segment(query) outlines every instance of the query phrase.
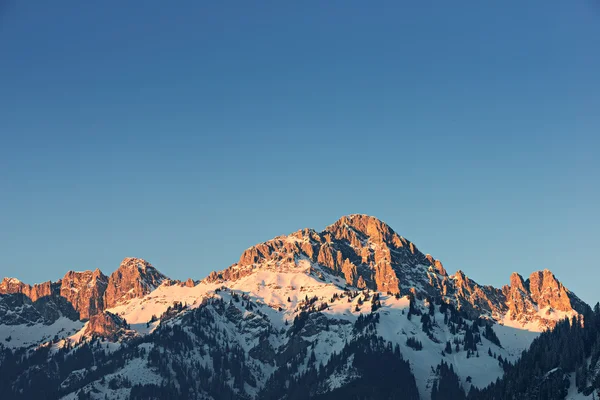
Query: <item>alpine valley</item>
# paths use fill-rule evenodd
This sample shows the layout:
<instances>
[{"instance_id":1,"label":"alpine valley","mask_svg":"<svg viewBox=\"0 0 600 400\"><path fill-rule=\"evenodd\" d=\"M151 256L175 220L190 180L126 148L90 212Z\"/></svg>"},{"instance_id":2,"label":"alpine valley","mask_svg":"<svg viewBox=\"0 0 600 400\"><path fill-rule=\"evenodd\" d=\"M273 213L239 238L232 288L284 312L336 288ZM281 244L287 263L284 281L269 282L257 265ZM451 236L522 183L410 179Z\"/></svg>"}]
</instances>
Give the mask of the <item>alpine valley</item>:
<instances>
[{"instance_id":1,"label":"alpine valley","mask_svg":"<svg viewBox=\"0 0 600 400\"><path fill-rule=\"evenodd\" d=\"M538 271L525 278L514 272L501 289L479 284L460 271L449 275L440 261L422 251L383 222L367 215L347 215L320 232L307 228L245 249L238 262L201 280L172 281L143 259L126 258L110 276L99 270L67 273L57 281L31 285L7 277L0 282L0 399L476 399L596 399L600 388L600 307L591 308L570 291L548 270Z\"/></svg>"}]
</instances>

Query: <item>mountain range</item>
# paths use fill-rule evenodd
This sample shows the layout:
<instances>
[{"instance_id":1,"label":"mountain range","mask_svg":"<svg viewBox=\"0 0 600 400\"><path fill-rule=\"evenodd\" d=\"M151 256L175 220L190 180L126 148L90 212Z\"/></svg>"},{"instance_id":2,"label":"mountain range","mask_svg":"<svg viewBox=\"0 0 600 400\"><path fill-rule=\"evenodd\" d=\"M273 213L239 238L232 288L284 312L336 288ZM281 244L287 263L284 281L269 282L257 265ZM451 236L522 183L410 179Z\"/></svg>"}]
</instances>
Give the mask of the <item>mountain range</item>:
<instances>
[{"instance_id":1,"label":"mountain range","mask_svg":"<svg viewBox=\"0 0 600 400\"><path fill-rule=\"evenodd\" d=\"M57 281L31 285L6 277L0 283L0 390L7 398L90 399L180 398L191 399L402 398L464 398L468 396L498 396L498 390L485 392L485 387L505 388L496 382L516 367L532 345L565 323L584 325L584 317L593 310L568 289L548 270L536 271L526 278L514 272L501 289L476 283L461 270L449 275L440 260L424 253L382 221L371 216L357 214L344 216L321 232L306 228L245 249L238 262L201 280L171 280L142 258L127 258L108 276L98 269L80 272L70 271ZM586 379L566 389L567 398L591 398L597 370L591 368L592 355L586 357ZM559 379L575 381L565 369Z\"/></svg>"}]
</instances>

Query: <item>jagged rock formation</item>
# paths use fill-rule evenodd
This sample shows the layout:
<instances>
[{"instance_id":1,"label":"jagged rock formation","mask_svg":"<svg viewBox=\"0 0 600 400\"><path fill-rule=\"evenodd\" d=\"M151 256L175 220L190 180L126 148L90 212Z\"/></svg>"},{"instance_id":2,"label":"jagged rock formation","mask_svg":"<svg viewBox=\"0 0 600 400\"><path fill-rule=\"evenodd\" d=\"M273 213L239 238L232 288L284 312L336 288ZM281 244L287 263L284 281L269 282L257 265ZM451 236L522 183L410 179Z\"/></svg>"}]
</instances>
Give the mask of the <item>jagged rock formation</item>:
<instances>
[{"instance_id":1,"label":"jagged rock formation","mask_svg":"<svg viewBox=\"0 0 600 400\"><path fill-rule=\"evenodd\" d=\"M167 278L157 270L148 262L142 259L134 258L125 258L118 269L110 275L104 297L104 304L106 309L110 308L118 304L119 302L142 296L149 293L161 284Z\"/></svg>"},{"instance_id":2,"label":"jagged rock formation","mask_svg":"<svg viewBox=\"0 0 600 400\"><path fill-rule=\"evenodd\" d=\"M524 323L535 322L544 324L549 327L554 326L557 318L547 318L557 311L562 312L567 316L571 313L577 313L581 314L585 312L587 305L562 285L550 271L546 270L533 272L527 280L517 273L513 273L510 278L510 284L502 287L502 293L505 297L509 320L516 320ZM549 319L553 321L545 321Z\"/></svg>"},{"instance_id":3,"label":"jagged rock formation","mask_svg":"<svg viewBox=\"0 0 600 400\"><path fill-rule=\"evenodd\" d=\"M51 298L56 302L62 303L58 298L65 298L79 314L80 319L85 320L123 301L143 296L156 288L165 280L164 276L145 260L136 258L125 258L118 269L108 277L99 270L78 272L72 271L67 272L63 278L55 282L48 282L32 285L26 284L15 278L4 278L0 283L0 294L22 294L34 302L47 297Z\"/></svg>"},{"instance_id":4,"label":"jagged rock formation","mask_svg":"<svg viewBox=\"0 0 600 400\"><path fill-rule=\"evenodd\" d=\"M81 319L85 320L105 309L104 304L104 293L107 287L108 279L98 268L97 270L80 272L69 271L63 278L61 282L60 295L69 301L79 313Z\"/></svg>"},{"instance_id":5,"label":"jagged rock formation","mask_svg":"<svg viewBox=\"0 0 600 400\"><path fill-rule=\"evenodd\" d=\"M249 248L242 255L238 263L221 272L211 274L207 280L236 280L251 273L256 268L274 264L280 267L286 264L292 264L298 259L303 257L329 269L344 278L349 286L374 289L385 292L398 293L416 287L425 292L430 290L432 281L437 282L447 274L440 261L420 252L415 245L397 234L386 224L376 218L364 215L351 215L343 217L320 233L310 229L304 229L287 236L281 236L269 241Z\"/></svg>"},{"instance_id":6,"label":"jagged rock formation","mask_svg":"<svg viewBox=\"0 0 600 400\"><path fill-rule=\"evenodd\" d=\"M181 283L182 286L189 287L194 287L196 284L196 282L190 278L189 277L186 281Z\"/></svg>"},{"instance_id":7,"label":"jagged rock formation","mask_svg":"<svg viewBox=\"0 0 600 400\"><path fill-rule=\"evenodd\" d=\"M573 309L580 309L584 303L560 283L550 270L545 270L532 273L527 283L533 301L537 303L539 307L550 307L556 310L563 311L569 311Z\"/></svg>"},{"instance_id":8,"label":"jagged rock formation","mask_svg":"<svg viewBox=\"0 0 600 400\"><path fill-rule=\"evenodd\" d=\"M467 313L470 317L475 318L480 315L491 317L496 320L501 319L506 310L505 299L501 291L491 286L481 286L466 276L460 269L451 279L444 279L442 283L443 290L446 294L446 298L457 305L457 308Z\"/></svg>"},{"instance_id":9,"label":"jagged rock formation","mask_svg":"<svg viewBox=\"0 0 600 400\"><path fill-rule=\"evenodd\" d=\"M35 301L42 297L57 295L60 291L60 281L55 283L49 281L31 286L22 282L15 278L4 278L0 284L0 294L8 294L21 293L31 299L31 301Z\"/></svg>"},{"instance_id":10,"label":"jagged rock formation","mask_svg":"<svg viewBox=\"0 0 600 400\"><path fill-rule=\"evenodd\" d=\"M90 337L101 337L113 342L116 341L124 335L133 334L129 331L130 327L124 319L112 313L105 311L105 312L97 314L91 317L88 322L85 329L84 335Z\"/></svg>"}]
</instances>

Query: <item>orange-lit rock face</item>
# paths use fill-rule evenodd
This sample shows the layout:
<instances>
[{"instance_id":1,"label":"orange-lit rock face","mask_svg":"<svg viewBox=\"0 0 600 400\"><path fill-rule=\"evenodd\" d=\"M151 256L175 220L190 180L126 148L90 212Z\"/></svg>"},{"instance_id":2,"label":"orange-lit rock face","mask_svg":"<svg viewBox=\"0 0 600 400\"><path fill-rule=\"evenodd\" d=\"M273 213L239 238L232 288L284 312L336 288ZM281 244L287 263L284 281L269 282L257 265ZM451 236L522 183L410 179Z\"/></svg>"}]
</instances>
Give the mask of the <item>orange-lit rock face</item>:
<instances>
[{"instance_id":1,"label":"orange-lit rock face","mask_svg":"<svg viewBox=\"0 0 600 400\"><path fill-rule=\"evenodd\" d=\"M105 309L103 296L109 279L98 269L94 271L89 271L79 272L69 271L63 278L61 282L60 295L68 300L79 313L81 319L88 319L92 316L101 312Z\"/></svg>"},{"instance_id":2,"label":"orange-lit rock face","mask_svg":"<svg viewBox=\"0 0 600 400\"><path fill-rule=\"evenodd\" d=\"M115 306L118 302L145 295L158 286L166 278L150 264L142 259L132 258L126 258L118 269L109 277L105 276L100 270L78 272L72 271L67 272L64 277L56 282L46 282L32 286L21 282L13 278L4 278L0 283L0 294L20 293L35 301L48 296L59 296L65 298L80 315L80 319L85 320L111 307Z\"/></svg>"},{"instance_id":3,"label":"orange-lit rock face","mask_svg":"<svg viewBox=\"0 0 600 400\"><path fill-rule=\"evenodd\" d=\"M105 338L111 341L117 340L119 336L129 329L129 327L125 320L116 315L109 312L104 312L92 316L89 320L84 333L85 336L93 336Z\"/></svg>"},{"instance_id":4,"label":"orange-lit rock face","mask_svg":"<svg viewBox=\"0 0 600 400\"><path fill-rule=\"evenodd\" d=\"M221 279L225 280L238 279L251 273L256 268L267 265L278 265L282 268L290 264L295 264L298 259L305 258L343 277L349 285L362 286L387 292L398 293L403 288L408 288L417 284L428 286L430 281L439 282L427 275L429 267L433 267L431 274L447 275L441 263L430 256L423 255L413 244L396 234L388 225L374 217L362 215L352 215L343 217L320 233L309 229L304 229L287 236L282 236L247 249L240 258L239 262L227 269L209 276L209 280Z\"/></svg>"},{"instance_id":5,"label":"orange-lit rock face","mask_svg":"<svg viewBox=\"0 0 600 400\"><path fill-rule=\"evenodd\" d=\"M104 305L106 309L110 308L123 301L142 296L152 291L162 283L165 277L149 263L143 259L133 258L125 258L118 269L109 276L104 297Z\"/></svg>"},{"instance_id":6,"label":"orange-lit rock face","mask_svg":"<svg viewBox=\"0 0 600 400\"><path fill-rule=\"evenodd\" d=\"M556 310L564 311L568 311L572 310L571 300L569 296L570 292L556 279L552 272L546 269L545 270L532 273L529 279L529 286L532 299L537 303L539 307L551 307Z\"/></svg>"},{"instance_id":7,"label":"orange-lit rock face","mask_svg":"<svg viewBox=\"0 0 600 400\"><path fill-rule=\"evenodd\" d=\"M35 301L43 297L50 296L57 294L60 282L56 283L53 283L49 281L40 284L36 284L32 286L19 281L13 278L4 278L0 284L0 293L4 294L21 293L25 295L33 301Z\"/></svg>"},{"instance_id":8,"label":"orange-lit rock face","mask_svg":"<svg viewBox=\"0 0 600 400\"><path fill-rule=\"evenodd\" d=\"M190 288L195 286L195 282L190 278L189 278L184 282L184 286L187 287L189 287Z\"/></svg>"}]
</instances>

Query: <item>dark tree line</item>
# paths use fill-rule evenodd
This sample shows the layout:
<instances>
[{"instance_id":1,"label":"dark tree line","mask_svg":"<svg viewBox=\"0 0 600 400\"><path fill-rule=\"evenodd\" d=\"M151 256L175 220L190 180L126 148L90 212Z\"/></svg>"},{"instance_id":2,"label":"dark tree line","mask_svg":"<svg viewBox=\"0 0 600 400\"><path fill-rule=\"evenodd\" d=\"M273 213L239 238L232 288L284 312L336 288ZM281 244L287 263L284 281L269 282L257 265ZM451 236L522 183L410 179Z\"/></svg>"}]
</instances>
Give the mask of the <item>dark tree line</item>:
<instances>
[{"instance_id":1,"label":"dark tree line","mask_svg":"<svg viewBox=\"0 0 600 400\"><path fill-rule=\"evenodd\" d=\"M465 400L466 396L459 379L454 370L452 364L448 365L443 360L440 365L437 366L436 371L437 378L432 388L431 396L431 400Z\"/></svg>"},{"instance_id":2,"label":"dark tree line","mask_svg":"<svg viewBox=\"0 0 600 400\"><path fill-rule=\"evenodd\" d=\"M487 388L480 390L473 388L469 394L469 399L544 399L551 400L564 398L569 388L569 375L575 374L577 390L588 396L593 393L596 398L600 398L600 375L598 369L600 357L600 305L596 304L593 310L589 309L581 316L559 322L553 330L546 331L533 341L529 349L523 352L522 356L514 365L503 360L499 360L505 368L505 375Z\"/></svg>"},{"instance_id":3,"label":"dark tree line","mask_svg":"<svg viewBox=\"0 0 600 400\"><path fill-rule=\"evenodd\" d=\"M340 353L334 353L325 365L316 365L316 358L310 357L307 370L297 377L292 374L287 366L281 366L268 381L258 398L269 400L279 399L294 400L303 400L316 399L323 400L336 399L363 400L394 399L398 398L410 400L418 400L419 396L414 377L410 369L409 363L403 359L398 345L395 346L374 335L366 335L356 338L346 345ZM328 379L345 370L349 364L356 373L357 378L343 386L333 390L329 390Z\"/></svg>"}]
</instances>

